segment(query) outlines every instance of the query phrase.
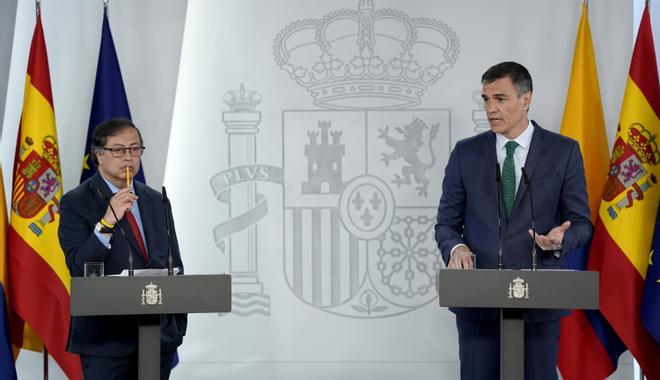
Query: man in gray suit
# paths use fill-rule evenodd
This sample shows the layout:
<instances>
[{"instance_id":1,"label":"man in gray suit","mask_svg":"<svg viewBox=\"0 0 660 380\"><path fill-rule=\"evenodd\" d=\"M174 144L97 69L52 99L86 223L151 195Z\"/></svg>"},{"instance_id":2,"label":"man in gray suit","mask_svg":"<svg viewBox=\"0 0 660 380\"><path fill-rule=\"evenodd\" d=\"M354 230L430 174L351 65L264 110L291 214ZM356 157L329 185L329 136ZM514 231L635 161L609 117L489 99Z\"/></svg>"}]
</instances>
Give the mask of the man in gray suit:
<instances>
[{"instance_id":1,"label":"man in gray suit","mask_svg":"<svg viewBox=\"0 0 660 380\"><path fill-rule=\"evenodd\" d=\"M593 228L590 219L582 159L578 142L541 128L537 123L528 119L528 112L532 99L532 79L526 68L516 62L503 62L488 69L482 76L482 96L491 130L457 142L445 170L442 195L437 213L436 240L448 268L472 268L471 254L475 255L477 268L497 268L500 236L497 218L502 220L503 267L514 269L530 268L532 245L530 195L535 203L536 242L539 268L565 268L565 254L589 241ZM456 314L462 379L499 379L499 309L450 308ZM557 379L556 369L560 318L568 314L568 310L530 310L525 313L525 379ZM522 166L527 174L529 185L523 179ZM498 169L502 180L496 181Z\"/></svg>"}]
</instances>

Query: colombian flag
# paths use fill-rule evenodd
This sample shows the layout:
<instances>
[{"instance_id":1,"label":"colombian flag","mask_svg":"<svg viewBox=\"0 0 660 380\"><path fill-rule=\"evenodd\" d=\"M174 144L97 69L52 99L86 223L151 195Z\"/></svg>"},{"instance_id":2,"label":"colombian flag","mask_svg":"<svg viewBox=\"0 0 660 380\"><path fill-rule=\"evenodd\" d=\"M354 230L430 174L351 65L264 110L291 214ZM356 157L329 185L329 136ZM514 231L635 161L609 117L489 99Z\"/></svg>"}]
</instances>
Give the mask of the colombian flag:
<instances>
[{"instance_id":1,"label":"colombian flag","mask_svg":"<svg viewBox=\"0 0 660 380\"><path fill-rule=\"evenodd\" d=\"M41 339L51 355L70 379L82 379L81 366L78 356L65 351L70 315L70 277L58 239L57 232L59 220L59 200L62 195L62 185L58 146L46 48L39 11L37 7L37 18L29 56L25 87L23 110L19 127L14 163L10 223L8 238L9 262L9 296L11 307L23 321L29 325ZM12 325L12 341L19 347L23 347L23 335L21 329L14 330Z\"/></svg>"},{"instance_id":2,"label":"colombian flag","mask_svg":"<svg viewBox=\"0 0 660 380\"><path fill-rule=\"evenodd\" d=\"M660 154L658 148L658 140L660 129L660 90L648 6L643 14L634 49L616 136L612 152L608 177L604 188L588 262L588 269L600 271L600 302L601 312L636 359L649 379L660 379L660 346L649 333L642 321L642 298L649 266L650 256L660 197L658 178L660 171Z\"/></svg>"},{"instance_id":3,"label":"colombian flag","mask_svg":"<svg viewBox=\"0 0 660 380\"><path fill-rule=\"evenodd\" d=\"M596 220L604 183L607 178L609 155L600 95L597 71L588 17L587 4L583 3L576 41L572 69L560 133L579 141L584 163L586 182L592 221ZM604 379L616 370L619 356L626 348L599 311L574 310L568 317L562 319L560 336L558 365L563 378L567 380ZM568 254L568 267L577 270L586 270L589 248L588 244Z\"/></svg>"}]
</instances>

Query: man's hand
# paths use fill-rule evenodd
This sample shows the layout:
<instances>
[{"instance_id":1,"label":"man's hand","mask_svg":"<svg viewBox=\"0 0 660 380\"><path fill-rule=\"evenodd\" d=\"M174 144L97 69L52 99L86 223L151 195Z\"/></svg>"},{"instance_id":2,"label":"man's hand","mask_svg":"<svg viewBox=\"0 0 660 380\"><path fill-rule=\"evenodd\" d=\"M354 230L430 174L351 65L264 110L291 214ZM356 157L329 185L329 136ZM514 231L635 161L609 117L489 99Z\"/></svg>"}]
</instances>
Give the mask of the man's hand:
<instances>
[{"instance_id":1,"label":"man's hand","mask_svg":"<svg viewBox=\"0 0 660 380\"><path fill-rule=\"evenodd\" d=\"M451 253L451 257L447 267L449 269L473 269L472 253L466 245L462 244L456 247Z\"/></svg>"},{"instance_id":2,"label":"man's hand","mask_svg":"<svg viewBox=\"0 0 660 380\"><path fill-rule=\"evenodd\" d=\"M130 209L132 205L138 198L136 195L130 192L130 188L124 188L115 193L111 199L110 198L110 203L115 211L119 220L123 218L125 211ZM103 218L103 219L109 223L114 225L118 222L109 206Z\"/></svg>"},{"instance_id":3,"label":"man's hand","mask_svg":"<svg viewBox=\"0 0 660 380\"><path fill-rule=\"evenodd\" d=\"M539 235L537 232L535 241L538 246L542 249L548 251L561 250L562 246L563 239L565 231L569 228L571 224L570 221L565 221L562 225L555 227L546 235ZM530 236L534 236L532 231L530 228L529 232Z\"/></svg>"}]
</instances>

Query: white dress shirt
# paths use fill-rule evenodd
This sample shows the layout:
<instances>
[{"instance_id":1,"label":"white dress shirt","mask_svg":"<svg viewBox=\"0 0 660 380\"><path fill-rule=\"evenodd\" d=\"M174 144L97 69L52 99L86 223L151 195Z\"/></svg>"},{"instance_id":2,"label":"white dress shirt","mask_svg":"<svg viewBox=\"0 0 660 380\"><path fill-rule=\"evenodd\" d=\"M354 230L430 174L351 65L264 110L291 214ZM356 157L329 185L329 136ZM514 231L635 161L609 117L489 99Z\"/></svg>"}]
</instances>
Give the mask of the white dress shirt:
<instances>
[{"instance_id":1,"label":"white dress shirt","mask_svg":"<svg viewBox=\"0 0 660 380\"><path fill-rule=\"evenodd\" d=\"M529 120L527 128L514 140L510 140L500 134L496 134L496 146L497 160L500 166L500 170L503 170L503 164L506 157L506 151L505 144L510 141L515 141L518 145L514 152L514 161L516 182L515 183L516 194L519 187L522 175L521 168L525 166L526 159L529 152L534 130L534 126Z\"/></svg>"}]
</instances>

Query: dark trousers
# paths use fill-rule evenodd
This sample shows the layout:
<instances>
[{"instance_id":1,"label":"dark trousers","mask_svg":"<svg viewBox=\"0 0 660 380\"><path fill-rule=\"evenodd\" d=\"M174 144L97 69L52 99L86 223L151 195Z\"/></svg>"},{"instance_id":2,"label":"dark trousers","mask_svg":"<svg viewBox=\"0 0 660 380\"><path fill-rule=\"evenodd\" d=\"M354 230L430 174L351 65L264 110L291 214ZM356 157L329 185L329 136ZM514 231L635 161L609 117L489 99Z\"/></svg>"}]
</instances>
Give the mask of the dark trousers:
<instances>
[{"instance_id":1,"label":"dark trousers","mask_svg":"<svg viewBox=\"0 0 660 380\"><path fill-rule=\"evenodd\" d=\"M131 355L123 357L112 357L100 356L80 355L84 379L95 380L111 380L132 380L138 378L138 356L137 352ZM172 365L173 356L176 351L172 351L167 353L161 353L160 374L161 380L169 379Z\"/></svg>"},{"instance_id":2,"label":"dark trousers","mask_svg":"<svg viewBox=\"0 0 660 380\"><path fill-rule=\"evenodd\" d=\"M488 321L471 321L456 317L459 339L460 374L462 380L480 380L499 379L500 373L500 324L499 319ZM558 378L556 369L558 354L558 345L560 326L559 319L545 322L531 323L525 323L524 330L524 351L525 361L524 376L525 380L554 380Z\"/></svg>"}]
</instances>

